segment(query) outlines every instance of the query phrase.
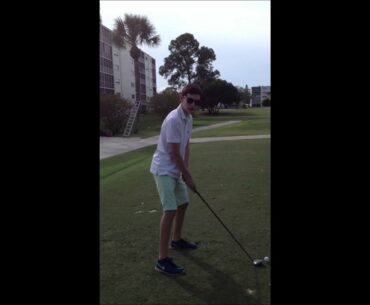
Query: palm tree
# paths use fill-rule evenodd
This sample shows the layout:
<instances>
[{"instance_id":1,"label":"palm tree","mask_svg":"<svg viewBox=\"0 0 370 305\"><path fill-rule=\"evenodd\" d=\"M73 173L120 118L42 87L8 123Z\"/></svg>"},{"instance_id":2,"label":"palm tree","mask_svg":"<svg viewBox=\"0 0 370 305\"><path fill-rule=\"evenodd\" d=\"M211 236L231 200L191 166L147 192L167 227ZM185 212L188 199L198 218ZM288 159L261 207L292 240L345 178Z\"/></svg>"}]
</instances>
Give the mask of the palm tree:
<instances>
[{"instance_id":1,"label":"palm tree","mask_svg":"<svg viewBox=\"0 0 370 305\"><path fill-rule=\"evenodd\" d=\"M120 47L122 47L128 42L131 48L130 50L130 54L134 61L135 77L136 97L136 101L140 101L140 88L139 65L139 59L141 51L138 46L145 45L152 47L158 46L160 43L160 36L156 35L156 31L154 27L151 23L146 16L135 15L131 14L125 14L124 20L119 17L115 19L115 26L113 32L113 41Z\"/></svg>"}]
</instances>

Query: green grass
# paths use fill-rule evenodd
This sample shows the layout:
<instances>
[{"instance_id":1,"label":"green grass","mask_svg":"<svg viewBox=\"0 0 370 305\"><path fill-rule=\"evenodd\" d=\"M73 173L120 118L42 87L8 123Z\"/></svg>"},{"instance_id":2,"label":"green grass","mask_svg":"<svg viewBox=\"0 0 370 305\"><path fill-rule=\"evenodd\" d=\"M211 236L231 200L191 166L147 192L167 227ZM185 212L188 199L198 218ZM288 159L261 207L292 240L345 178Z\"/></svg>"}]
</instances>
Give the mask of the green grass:
<instances>
[{"instance_id":1,"label":"green grass","mask_svg":"<svg viewBox=\"0 0 370 305\"><path fill-rule=\"evenodd\" d=\"M193 137L233 136L238 135L262 134L266 134L270 133L270 107L265 107L261 108L239 109L222 109L218 115L210 115L206 112L201 111L194 117L193 124L193 128L205 126L232 120L241 120L242 122L236 125L227 126L205 131L201 131L193 133ZM157 115L153 113L149 113L145 114L141 114L138 123L138 132L131 135L135 137L142 137L142 138L154 136L159 134L162 122L162 119Z\"/></svg>"},{"instance_id":2,"label":"green grass","mask_svg":"<svg viewBox=\"0 0 370 305\"><path fill-rule=\"evenodd\" d=\"M184 265L188 274L179 278L171 278L154 271L154 262L157 256L158 239L161 208L153 177L148 171L155 146L151 146L100 161L101 166L100 178L100 285L101 305L114 304L158 304L167 305L198 304L270 304L270 268L257 269L250 264L246 255L242 252L217 220L197 196L190 192L190 204L184 226L184 236L192 240L200 242L201 248L195 251L184 253L170 250L170 254L178 265ZM191 145L191 170L200 192L252 256L259 257L270 254L270 140L263 139L238 141L219 142ZM258 289L253 297L248 295L246 289Z\"/></svg>"},{"instance_id":3,"label":"green grass","mask_svg":"<svg viewBox=\"0 0 370 305\"><path fill-rule=\"evenodd\" d=\"M256 121L250 120L252 121L245 121L238 123L233 124L223 127L213 129L194 132L192 135L192 138L211 137L231 136L250 135L270 134L270 130L269 126L266 122Z\"/></svg>"}]
</instances>

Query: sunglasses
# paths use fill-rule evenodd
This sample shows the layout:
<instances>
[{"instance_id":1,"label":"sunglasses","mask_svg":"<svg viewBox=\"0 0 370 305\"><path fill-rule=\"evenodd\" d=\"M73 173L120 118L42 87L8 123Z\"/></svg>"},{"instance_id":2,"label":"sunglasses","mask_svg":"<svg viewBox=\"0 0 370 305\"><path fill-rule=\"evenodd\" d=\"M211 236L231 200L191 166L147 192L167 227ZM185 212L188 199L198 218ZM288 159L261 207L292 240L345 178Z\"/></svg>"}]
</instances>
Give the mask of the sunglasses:
<instances>
[{"instance_id":1,"label":"sunglasses","mask_svg":"<svg viewBox=\"0 0 370 305\"><path fill-rule=\"evenodd\" d=\"M190 97L187 97L187 103L191 104L195 103L195 105L200 105L201 101L199 100L194 99Z\"/></svg>"}]
</instances>

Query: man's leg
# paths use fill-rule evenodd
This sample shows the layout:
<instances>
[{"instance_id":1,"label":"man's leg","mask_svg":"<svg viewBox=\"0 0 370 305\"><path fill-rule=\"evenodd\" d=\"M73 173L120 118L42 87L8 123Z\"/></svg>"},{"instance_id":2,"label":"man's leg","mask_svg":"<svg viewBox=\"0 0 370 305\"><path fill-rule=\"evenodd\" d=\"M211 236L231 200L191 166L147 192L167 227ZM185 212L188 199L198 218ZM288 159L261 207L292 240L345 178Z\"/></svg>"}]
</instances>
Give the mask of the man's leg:
<instances>
[{"instance_id":1,"label":"man's leg","mask_svg":"<svg viewBox=\"0 0 370 305\"><path fill-rule=\"evenodd\" d=\"M168 257L168 253L169 241L171 232L171 228L176 212L177 211L167 211L163 212L162 217L160 223L160 233L159 254L159 260L161 260L167 257Z\"/></svg>"},{"instance_id":2,"label":"man's leg","mask_svg":"<svg viewBox=\"0 0 370 305\"><path fill-rule=\"evenodd\" d=\"M173 236L173 240L177 241L181 239L182 235L182 228L186 210L188 206L188 203L186 203L179 206L178 207L175 216Z\"/></svg>"}]
</instances>

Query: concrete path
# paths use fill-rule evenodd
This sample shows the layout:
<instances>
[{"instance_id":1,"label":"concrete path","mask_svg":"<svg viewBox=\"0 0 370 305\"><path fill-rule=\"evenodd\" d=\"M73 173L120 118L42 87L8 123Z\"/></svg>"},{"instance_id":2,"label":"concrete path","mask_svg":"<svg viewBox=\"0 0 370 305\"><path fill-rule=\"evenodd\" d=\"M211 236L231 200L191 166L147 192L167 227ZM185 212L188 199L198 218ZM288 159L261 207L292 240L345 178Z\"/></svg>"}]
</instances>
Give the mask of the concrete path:
<instances>
[{"instance_id":1,"label":"concrete path","mask_svg":"<svg viewBox=\"0 0 370 305\"><path fill-rule=\"evenodd\" d=\"M202 143L207 142L226 141L242 140L249 139L270 139L270 135L268 134L264 135L252 135L238 136L218 137L212 137L198 138L194 138L190 140L190 143Z\"/></svg>"},{"instance_id":2,"label":"concrete path","mask_svg":"<svg viewBox=\"0 0 370 305\"><path fill-rule=\"evenodd\" d=\"M122 137L100 137L100 160L116 155L124 153L144 147L152 145L156 145L158 142L159 135L147 138L133 137L128 138ZM220 137L198 138L191 139L189 143L200 143L218 141L234 140L253 139L270 138L270 135L253 135L251 136ZM241 121L228 121L226 122L220 123L202 127L193 128L193 133L199 131L208 129L217 128L223 126L240 122Z\"/></svg>"}]
</instances>

